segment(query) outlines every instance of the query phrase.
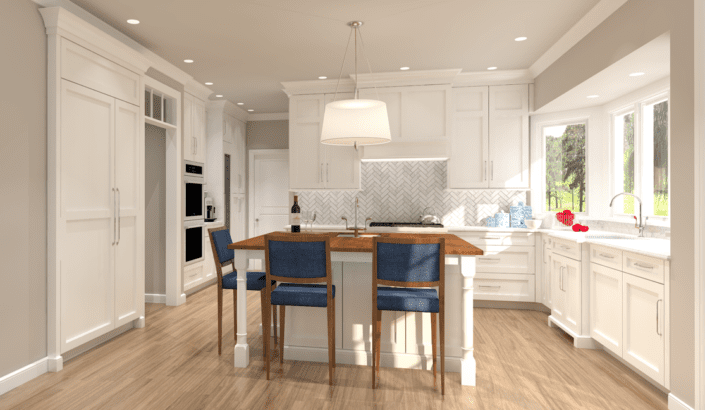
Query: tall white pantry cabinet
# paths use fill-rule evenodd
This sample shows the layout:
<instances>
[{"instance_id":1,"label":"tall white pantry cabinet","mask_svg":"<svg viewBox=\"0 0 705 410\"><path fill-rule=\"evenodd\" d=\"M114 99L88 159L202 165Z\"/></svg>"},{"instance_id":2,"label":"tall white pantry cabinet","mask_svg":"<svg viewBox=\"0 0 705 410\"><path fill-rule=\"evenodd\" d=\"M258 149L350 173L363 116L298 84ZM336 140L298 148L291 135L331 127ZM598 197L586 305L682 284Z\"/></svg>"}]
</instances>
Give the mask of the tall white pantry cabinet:
<instances>
[{"instance_id":1,"label":"tall white pantry cabinet","mask_svg":"<svg viewBox=\"0 0 705 410\"><path fill-rule=\"evenodd\" d=\"M48 268L48 367L51 372L61 370L65 353L132 322L133 327L144 327L144 125L143 76L148 66L147 62L126 50L126 46L113 43L77 17L63 9L57 7L40 9L47 28L48 40Z\"/></svg>"}]
</instances>

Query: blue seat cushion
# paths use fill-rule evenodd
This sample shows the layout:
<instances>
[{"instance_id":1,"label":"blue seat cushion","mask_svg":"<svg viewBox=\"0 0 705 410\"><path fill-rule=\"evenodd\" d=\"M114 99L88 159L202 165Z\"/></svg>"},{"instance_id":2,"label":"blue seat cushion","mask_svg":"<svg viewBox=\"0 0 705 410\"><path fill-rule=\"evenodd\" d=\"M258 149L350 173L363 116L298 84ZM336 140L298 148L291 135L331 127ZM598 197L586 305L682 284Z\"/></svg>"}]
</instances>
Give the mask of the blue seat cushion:
<instances>
[{"instance_id":1,"label":"blue seat cushion","mask_svg":"<svg viewBox=\"0 0 705 410\"><path fill-rule=\"evenodd\" d=\"M327 307L327 286L322 284L307 284L283 283L271 292L271 305L322 307ZM332 289L332 297L335 298L335 287L333 284Z\"/></svg>"},{"instance_id":2,"label":"blue seat cushion","mask_svg":"<svg viewBox=\"0 0 705 410\"><path fill-rule=\"evenodd\" d=\"M266 272L247 272L247 290L261 290L266 287ZM237 272L235 271L223 276L222 283L224 289L237 289ZM276 283L272 280L272 284Z\"/></svg>"},{"instance_id":3,"label":"blue seat cushion","mask_svg":"<svg viewBox=\"0 0 705 410\"><path fill-rule=\"evenodd\" d=\"M439 313L439 298L436 289L405 288L377 287L377 310L396 311L423 312Z\"/></svg>"}]
</instances>

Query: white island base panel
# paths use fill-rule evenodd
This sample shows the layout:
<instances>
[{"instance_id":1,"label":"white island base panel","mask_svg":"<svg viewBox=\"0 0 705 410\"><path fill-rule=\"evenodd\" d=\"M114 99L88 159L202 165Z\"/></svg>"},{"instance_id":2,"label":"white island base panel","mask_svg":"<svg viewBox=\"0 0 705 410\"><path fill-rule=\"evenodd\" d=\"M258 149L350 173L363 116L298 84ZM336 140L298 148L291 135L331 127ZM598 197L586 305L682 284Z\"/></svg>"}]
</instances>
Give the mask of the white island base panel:
<instances>
[{"instance_id":1,"label":"white island base panel","mask_svg":"<svg viewBox=\"0 0 705 410\"><path fill-rule=\"evenodd\" d=\"M336 363L371 366L372 324L372 255L368 253L333 252L331 255L336 304ZM448 255L446 260L445 343L445 372L461 372L461 385L475 386L476 365L474 359L472 334L473 324L473 279L475 272L475 257ZM386 367L432 370L431 344L431 321L429 313L383 311L382 316L382 332L380 365ZM321 362L328 363L327 321L325 308L287 306L285 318L284 359ZM235 347L235 367L246 367L249 363L249 350L240 323L247 323L242 314L246 309L240 305L244 300L238 292L238 343ZM262 251L236 250L236 265L238 272L243 272L238 262L247 267L247 259L258 259L264 256ZM440 348L436 358L440 369ZM238 261L238 254L242 254L242 260Z\"/></svg>"}]
</instances>

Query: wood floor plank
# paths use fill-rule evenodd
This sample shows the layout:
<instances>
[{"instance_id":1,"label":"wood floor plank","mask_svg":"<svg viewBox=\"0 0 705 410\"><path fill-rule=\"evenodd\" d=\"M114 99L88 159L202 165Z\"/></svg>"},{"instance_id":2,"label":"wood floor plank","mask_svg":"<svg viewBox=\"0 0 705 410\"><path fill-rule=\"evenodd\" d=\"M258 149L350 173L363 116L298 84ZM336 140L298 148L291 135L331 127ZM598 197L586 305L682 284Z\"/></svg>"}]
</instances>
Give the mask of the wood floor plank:
<instances>
[{"instance_id":1,"label":"wood floor plank","mask_svg":"<svg viewBox=\"0 0 705 410\"><path fill-rule=\"evenodd\" d=\"M212 286L189 297L184 305L175 308L152 303L146 306L147 324L144 329L134 329L65 363L63 372L45 374L1 396L0 409L137 409L262 409L275 410L324 409L383 410L406 409L482 410L547 409L667 409L667 396L604 351L574 349L571 338L556 328L547 327L545 312L475 308L474 354L477 362L477 387L461 386L459 373L446 373L446 397L440 395L440 374L435 381L431 371L381 368L379 388L372 390L370 367L338 364L335 373L335 386L328 387L328 364L286 360L280 366L278 349L272 349L271 381L265 380L262 357L262 338L257 336L261 320L258 294L248 294L248 329L250 348L250 365L247 369L233 368L234 331L232 298L224 297L223 352L219 357L217 350L217 315L216 288Z\"/></svg>"}]
</instances>

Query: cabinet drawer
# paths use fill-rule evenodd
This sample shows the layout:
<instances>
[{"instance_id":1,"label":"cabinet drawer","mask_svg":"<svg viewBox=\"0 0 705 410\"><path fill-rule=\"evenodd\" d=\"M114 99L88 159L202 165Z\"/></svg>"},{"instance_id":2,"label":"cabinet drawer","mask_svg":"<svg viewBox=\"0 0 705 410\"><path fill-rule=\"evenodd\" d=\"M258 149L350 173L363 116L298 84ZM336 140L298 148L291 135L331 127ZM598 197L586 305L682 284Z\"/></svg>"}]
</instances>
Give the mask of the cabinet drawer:
<instances>
[{"instance_id":1,"label":"cabinet drawer","mask_svg":"<svg viewBox=\"0 0 705 410\"><path fill-rule=\"evenodd\" d=\"M496 246L486 246L484 249L484 256L476 256L476 271L484 273L514 273L531 274L535 273L535 247L521 246L504 247Z\"/></svg>"},{"instance_id":2,"label":"cabinet drawer","mask_svg":"<svg viewBox=\"0 0 705 410\"><path fill-rule=\"evenodd\" d=\"M573 241L556 238L551 238L551 246L550 244L551 251L560 255L576 260L581 260L581 244Z\"/></svg>"},{"instance_id":3,"label":"cabinet drawer","mask_svg":"<svg viewBox=\"0 0 705 410\"><path fill-rule=\"evenodd\" d=\"M66 39L62 39L61 77L100 92L138 106L140 105L141 89L139 75L95 53Z\"/></svg>"},{"instance_id":4,"label":"cabinet drawer","mask_svg":"<svg viewBox=\"0 0 705 410\"><path fill-rule=\"evenodd\" d=\"M535 236L533 232L522 233L504 233L482 232L450 232L476 246L482 245L493 246L534 246L535 242L534 238Z\"/></svg>"},{"instance_id":5,"label":"cabinet drawer","mask_svg":"<svg viewBox=\"0 0 705 410\"><path fill-rule=\"evenodd\" d=\"M187 290L201 280L203 275L203 263L198 263L184 268L183 273L183 284L184 290Z\"/></svg>"},{"instance_id":6,"label":"cabinet drawer","mask_svg":"<svg viewBox=\"0 0 705 410\"><path fill-rule=\"evenodd\" d=\"M623 268L624 272L632 274L636 276L663 284L664 282L664 277L665 265L663 260L629 252L623 252Z\"/></svg>"},{"instance_id":7,"label":"cabinet drawer","mask_svg":"<svg viewBox=\"0 0 705 410\"><path fill-rule=\"evenodd\" d=\"M505 274L477 273L474 282L474 299L481 300L504 301L535 302L535 275Z\"/></svg>"},{"instance_id":8,"label":"cabinet drawer","mask_svg":"<svg viewBox=\"0 0 705 410\"><path fill-rule=\"evenodd\" d=\"M622 265L623 251L599 245L590 245L590 262L618 270L622 271Z\"/></svg>"}]
</instances>

